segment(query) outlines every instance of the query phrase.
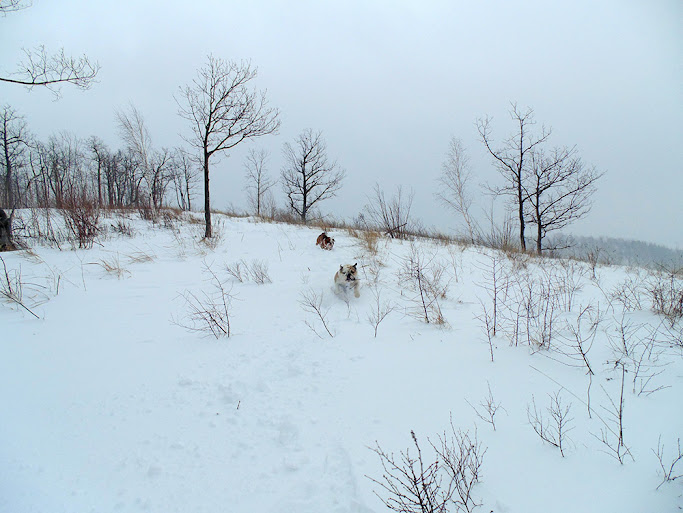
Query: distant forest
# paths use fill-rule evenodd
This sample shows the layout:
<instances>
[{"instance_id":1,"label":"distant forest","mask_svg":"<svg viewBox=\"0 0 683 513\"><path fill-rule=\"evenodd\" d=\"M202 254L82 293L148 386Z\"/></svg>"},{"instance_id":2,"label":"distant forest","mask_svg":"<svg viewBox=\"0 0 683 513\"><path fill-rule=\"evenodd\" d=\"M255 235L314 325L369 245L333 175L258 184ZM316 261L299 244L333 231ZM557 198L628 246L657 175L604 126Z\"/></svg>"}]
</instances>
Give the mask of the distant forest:
<instances>
[{"instance_id":1,"label":"distant forest","mask_svg":"<svg viewBox=\"0 0 683 513\"><path fill-rule=\"evenodd\" d=\"M601 263L619 265L636 265L649 267L668 266L683 267L683 250L671 248L656 244L639 241L608 237L573 236L569 237L558 236L551 244L557 247L569 247L554 251L556 256L564 256L585 258L589 253L597 254L597 258Z\"/></svg>"}]
</instances>

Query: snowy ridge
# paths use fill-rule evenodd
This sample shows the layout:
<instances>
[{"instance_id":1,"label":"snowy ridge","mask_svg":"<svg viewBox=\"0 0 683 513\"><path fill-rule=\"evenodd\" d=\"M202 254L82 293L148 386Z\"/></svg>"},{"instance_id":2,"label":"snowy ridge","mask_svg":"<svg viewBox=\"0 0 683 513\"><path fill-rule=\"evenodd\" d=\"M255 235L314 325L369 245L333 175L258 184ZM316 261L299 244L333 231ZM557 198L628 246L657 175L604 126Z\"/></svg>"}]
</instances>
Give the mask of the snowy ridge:
<instances>
[{"instance_id":1,"label":"snowy ridge","mask_svg":"<svg viewBox=\"0 0 683 513\"><path fill-rule=\"evenodd\" d=\"M453 424L474 434L487 450L474 494L482 512L674 512L683 506L683 478L662 484L661 468L654 452L661 436L665 461L673 459L677 439L683 435L683 356L663 318L652 313L644 292L640 309L626 308L612 293L633 278L624 267L599 267L593 280L587 264L574 263L576 286L571 312L558 308L550 348L527 344L521 335L515 347L505 321L492 342L494 361L482 322L482 304L490 305L490 266L494 258L509 274L506 312L513 310L513 292L525 276L542 277L551 267L561 274L561 261L546 261L424 240L413 242L378 239L375 253L345 230L331 231L336 243L332 252L314 246L320 229L221 217L221 237L214 250L201 243L199 225L178 222L172 230L131 218L132 238L109 230L91 250L61 250L47 247L2 254L10 278L20 272L24 302L39 319L9 300L0 305L0 512L287 512L376 513L388 511L374 492L383 493L367 476L381 479L382 465L372 446L397 454L411 446L410 430L426 443ZM618 400L622 377L614 347L620 325L634 342L653 338L650 357L641 357L640 380L635 379L630 363L625 364L624 441L631 454L621 465L599 438L610 421L610 398ZM230 304L231 337L218 339L185 329L188 291L199 298L212 290L209 268L220 278L233 298ZM404 275L407 258L417 250L428 263L440 263L446 292L437 298L445 324L426 323L415 314L415 295ZM533 400L542 412L556 392L572 410L563 456L534 432L527 411ZM594 371L590 392L592 415L586 407L588 372L566 342L581 310L590 304L600 320L588 358ZM335 296L331 281L340 264L357 262L363 279L360 298ZM238 282L225 266L256 261L266 265L271 283ZM503 409L497 414L495 431L474 412L489 390ZM301 307L306 292L321 298L320 309L334 338L328 335L317 316ZM372 283L382 305L394 308L376 327L367 319L377 304Z\"/></svg>"}]
</instances>

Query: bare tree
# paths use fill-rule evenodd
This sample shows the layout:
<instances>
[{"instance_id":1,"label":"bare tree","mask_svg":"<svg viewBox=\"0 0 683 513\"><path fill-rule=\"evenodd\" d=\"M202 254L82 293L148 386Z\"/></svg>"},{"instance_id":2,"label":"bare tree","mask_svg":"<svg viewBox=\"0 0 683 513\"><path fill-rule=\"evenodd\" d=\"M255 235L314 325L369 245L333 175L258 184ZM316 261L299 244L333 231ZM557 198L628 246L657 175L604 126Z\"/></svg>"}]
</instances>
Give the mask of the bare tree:
<instances>
[{"instance_id":1,"label":"bare tree","mask_svg":"<svg viewBox=\"0 0 683 513\"><path fill-rule=\"evenodd\" d=\"M46 183L54 200L54 206L62 209L72 196L77 195L87 187L84 170L85 166L85 159L83 141L74 134L64 131L49 138L45 149L46 153L47 166Z\"/></svg>"},{"instance_id":2,"label":"bare tree","mask_svg":"<svg viewBox=\"0 0 683 513\"><path fill-rule=\"evenodd\" d=\"M175 187L177 200L180 209L190 211L192 208L192 198L194 189L199 179L199 171L195 164L186 152L181 149L175 149L170 163L172 176Z\"/></svg>"},{"instance_id":3,"label":"bare tree","mask_svg":"<svg viewBox=\"0 0 683 513\"><path fill-rule=\"evenodd\" d=\"M264 149L257 150L251 149L248 154L245 165L247 184L245 188L248 194L248 201L252 204L257 216L260 216L267 200L269 191L276 184L267 173L266 166L270 154Z\"/></svg>"},{"instance_id":4,"label":"bare tree","mask_svg":"<svg viewBox=\"0 0 683 513\"><path fill-rule=\"evenodd\" d=\"M604 173L598 173L594 167L587 167L577 155L576 147L555 148L547 155L540 147L531 153L531 161L525 177L523 186L528 202L528 220L536 226L536 250L539 255L542 251L542 241L549 232L561 229L570 223L583 217L591 210L591 197L596 190L595 183Z\"/></svg>"},{"instance_id":5,"label":"bare tree","mask_svg":"<svg viewBox=\"0 0 683 513\"><path fill-rule=\"evenodd\" d=\"M461 140L453 137L450 142L446 159L442 165L442 173L438 180L441 189L436 195L442 202L457 214L462 216L467 228L470 241L474 244L479 235L480 230L470 213L472 201L467 192L467 186L471 176L469 165L469 157Z\"/></svg>"},{"instance_id":6,"label":"bare tree","mask_svg":"<svg viewBox=\"0 0 683 513\"><path fill-rule=\"evenodd\" d=\"M209 239L212 235L209 180L210 172L210 160L213 155L227 151L244 141L277 132L280 125L278 109L268 107L265 90L259 92L249 88L249 84L257 75L257 68L252 68L249 62L226 61L209 55L207 62L190 85L181 88L180 99L176 99L180 116L190 122L192 135L186 140L201 153L201 160L203 164L205 201L204 205L206 229L205 237Z\"/></svg>"},{"instance_id":7,"label":"bare tree","mask_svg":"<svg viewBox=\"0 0 683 513\"><path fill-rule=\"evenodd\" d=\"M502 143L501 147L494 147L494 142L491 131L491 121L488 117L477 120L477 128L483 143L493 159L498 170L506 183L500 187L490 188L497 195L509 196L512 200L512 204L517 213L519 228L520 246L522 250L526 252L525 229L526 224L525 211L525 204L528 198L524 188L525 169L535 148L549 138L551 131L543 127L539 136L531 132L535 122L532 109L528 108L524 113L513 103L510 113L511 117L517 126L516 130L506 139Z\"/></svg>"},{"instance_id":8,"label":"bare tree","mask_svg":"<svg viewBox=\"0 0 683 513\"><path fill-rule=\"evenodd\" d=\"M126 110L120 109L116 110L116 116L118 124L119 134L129 150L136 159L143 178L148 184L151 182L152 166L151 160L152 156L152 144L151 135L147 127L143 116L139 110L131 103ZM149 192L151 200L151 189Z\"/></svg>"},{"instance_id":9,"label":"bare tree","mask_svg":"<svg viewBox=\"0 0 683 513\"><path fill-rule=\"evenodd\" d=\"M163 205L168 187L173 180L173 172L171 166L172 153L167 149L164 148L159 151L154 151L149 162L148 185L153 208L158 211Z\"/></svg>"},{"instance_id":10,"label":"bare tree","mask_svg":"<svg viewBox=\"0 0 683 513\"><path fill-rule=\"evenodd\" d=\"M0 112L0 153L0 168L4 171L0 188L0 205L10 209L16 207L16 182L15 172L25 164L25 160L29 135L26 122L22 116L18 115L12 107L5 105Z\"/></svg>"},{"instance_id":11,"label":"bare tree","mask_svg":"<svg viewBox=\"0 0 683 513\"><path fill-rule=\"evenodd\" d=\"M92 154L91 158L96 166L96 174L97 192L98 206L101 207L103 206L102 176L108 160L110 156L110 152L103 141L98 136L91 136L88 140L88 146Z\"/></svg>"},{"instance_id":12,"label":"bare tree","mask_svg":"<svg viewBox=\"0 0 683 513\"><path fill-rule=\"evenodd\" d=\"M320 131L314 133L312 129L306 129L298 137L294 146L286 142L283 149L285 161L281 174L284 191L287 196L291 210L297 214L305 223L309 210L316 204L335 195L341 187L346 172L340 169L336 161L330 161L327 155L327 147Z\"/></svg>"}]
</instances>

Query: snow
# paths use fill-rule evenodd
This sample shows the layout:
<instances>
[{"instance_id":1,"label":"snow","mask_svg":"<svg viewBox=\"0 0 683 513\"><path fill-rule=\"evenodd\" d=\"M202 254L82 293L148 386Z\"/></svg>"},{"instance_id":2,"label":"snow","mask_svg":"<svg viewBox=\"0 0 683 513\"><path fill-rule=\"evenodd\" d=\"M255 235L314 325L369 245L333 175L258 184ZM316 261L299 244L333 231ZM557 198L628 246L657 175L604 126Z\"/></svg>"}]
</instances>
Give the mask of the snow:
<instances>
[{"instance_id":1,"label":"snow","mask_svg":"<svg viewBox=\"0 0 683 513\"><path fill-rule=\"evenodd\" d=\"M480 320L480 299L486 299L484 270L493 251L420 240L414 245L445 264L449 287L441 303L447 326L430 325L406 313L411 291L396 275L411 250L409 242L380 240L376 257L346 230L331 230L336 242L333 251L323 251L314 244L320 229L217 216L222 226L219 244L211 249L200 241L201 225L183 222L170 229L132 218L125 220L135 231L131 238L110 229L91 250L39 246L1 255L10 274L21 272L25 303L40 319L7 300L0 307L0 512L295 512L387 512L377 495L382 490L368 478L381 479L382 466L372 446L397 454L411 446L410 430L425 443L453 425L474 434L487 450L475 495L483 512L678 512L683 506L683 478L663 484L655 451L660 435L669 461L683 430L683 360L681 350L662 345L654 386L668 386L650 395L633 393L630 375L625 380L624 439L633 456L620 464L597 438L609 417L609 397L618 398L622 372L615 370L607 335L622 317L620 304L607 308L606 291L629 278L628 268L599 267L597 282L583 274L575 305L600 304L605 314L589 356L595 372L591 389L591 418L586 407L587 371L556 351L511 345L505 335L494 338L494 362ZM223 281L231 296L231 336L219 339L186 329L187 294L212 294L209 268ZM541 411L548 405L548 395L559 391L573 418L564 456L534 433L526 413L532 397ZM335 296L332 279L340 264L357 262L363 279L360 298ZM266 263L272 283L238 282L225 271L228 265L256 260ZM389 300L396 308L379 324L376 338L368 316L375 303L370 284L378 268L382 303ZM504 409L496 416L496 431L472 410L488 394L488 387ZM334 336L328 336L318 318L301 308L302 293L322 295L321 309ZM662 320L647 309L627 314L638 326L659 326ZM543 272L537 260L526 264L533 274ZM121 265L120 273L106 271L105 262Z\"/></svg>"}]
</instances>

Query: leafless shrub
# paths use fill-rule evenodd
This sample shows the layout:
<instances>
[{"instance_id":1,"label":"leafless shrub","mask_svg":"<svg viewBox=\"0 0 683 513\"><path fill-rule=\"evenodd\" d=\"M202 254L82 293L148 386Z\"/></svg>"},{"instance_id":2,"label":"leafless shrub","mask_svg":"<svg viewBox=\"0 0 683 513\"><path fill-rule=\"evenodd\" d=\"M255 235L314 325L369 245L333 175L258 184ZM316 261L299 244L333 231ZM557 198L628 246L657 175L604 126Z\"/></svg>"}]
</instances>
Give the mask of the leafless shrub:
<instances>
[{"instance_id":1,"label":"leafless shrub","mask_svg":"<svg viewBox=\"0 0 683 513\"><path fill-rule=\"evenodd\" d=\"M234 299L226 285L209 266L205 265L204 270L207 275L211 286L210 292L201 292L198 296L188 290L181 295L185 301L188 311L179 321L173 320L174 323L190 331L213 335L217 339L231 336L231 304Z\"/></svg>"},{"instance_id":2,"label":"leafless shrub","mask_svg":"<svg viewBox=\"0 0 683 513\"><path fill-rule=\"evenodd\" d=\"M225 270L226 268L227 273L239 282L242 283L246 280L246 272L243 259L239 261L231 264L227 264Z\"/></svg>"},{"instance_id":3,"label":"leafless shrub","mask_svg":"<svg viewBox=\"0 0 683 513\"><path fill-rule=\"evenodd\" d=\"M203 237L199 239L200 247L203 249L207 249L213 251L215 251L218 247L224 240L225 229L225 225L223 219L217 219L213 224L211 230L211 237Z\"/></svg>"},{"instance_id":4,"label":"leafless shrub","mask_svg":"<svg viewBox=\"0 0 683 513\"><path fill-rule=\"evenodd\" d=\"M184 212L181 218L186 223L193 225L203 225L205 221L202 217L193 212Z\"/></svg>"},{"instance_id":5,"label":"leafless shrub","mask_svg":"<svg viewBox=\"0 0 683 513\"><path fill-rule=\"evenodd\" d=\"M376 286L373 287L370 287L371 293L373 297L373 305L368 314L367 318L374 330L374 336L376 339L379 324L396 308L390 301L381 301L381 290Z\"/></svg>"},{"instance_id":6,"label":"leafless shrub","mask_svg":"<svg viewBox=\"0 0 683 513\"><path fill-rule=\"evenodd\" d=\"M663 479L661 483L658 485L657 490L664 484L668 482L672 482L679 478L683 477L683 473L676 475L676 467L679 462L683 461L683 452L681 448L681 441L678 437L677 444L677 453L674 453L673 459L672 459L670 464L664 462L665 457L664 454L664 446L661 442L661 434L658 440L657 451L652 450L658 460L661 470L661 474Z\"/></svg>"},{"instance_id":7,"label":"leafless shrub","mask_svg":"<svg viewBox=\"0 0 683 513\"><path fill-rule=\"evenodd\" d=\"M622 366L632 377L632 392L641 395L649 395L669 387L664 385L655 386L654 379L664 372L664 368L668 363L661 359L664 350L660 342L660 329L645 323L635 324L624 314L615 329L607 332L614 359L610 361L615 367Z\"/></svg>"},{"instance_id":8,"label":"leafless shrub","mask_svg":"<svg viewBox=\"0 0 683 513\"><path fill-rule=\"evenodd\" d=\"M624 281L610 291L608 299L612 302L621 304L625 312L638 311L643 310L642 298L645 293L645 281L640 270L630 273Z\"/></svg>"},{"instance_id":9,"label":"leafless shrub","mask_svg":"<svg viewBox=\"0 0 683 513\"><path fill-rule=\"evenodd\" d=\"M384 263L375 256L369 259L361 268L364 274L364 277L367 283L371 285L376 285L379 283L382 270L384 267Z\"/></svg>"},{"instance_id":10,"label":"leafless shrub","mask_svg":"<svg viewBox=\"0 0 683 513\"><path fill-rule=\"evenodd\" d=\"M371 201L365 208L370 220L370 224L386 235L392 238L402 239L406 239L409 232L413 229L410 225L410 212L414 193L411 191L406 197L403 193L402 186L397 186L395 195L391 199L387 200L384 194L383 188L377 183L374 188L374 196Z\"/></svg>"},{"instance_id":11,"label":"leafless shrub","mask_svg":"<svg viewBox=\"0 0 683 513\"><path fill-rule=\"evenodd\" d=\"M131 225L124 220L118 219L115 224L111 225L113 231L118 234L124 236L129 237L133 237L135 234L135 232Z\"/></svg>"},{"instance_id":12,"label":"leafless shrub","mask_svg":"<svg viewBox=\"0 0 683 513\"><path fill-rule=\"evenodd\" d=\"M451 261L453 273L453 278L457 283L463 268L462 260L464 247L457 244L449 244L447 250Z\"/></svg>"},{"instance_id":13,"label":"leafless shrub","mask_svg":"<svg viewBox=\"0 0 683 513\"><path fill-rule=\"evenodd\" d=\"M532 395L532 408L527 404L527 416L530 424L535 432L542 440L559 449L563 458L565 456L564 452L568 439L567 434L572 428L570 425L573 419L570 415L571 407L571 403L566 406L562 404L561 392L559 391L552 395L549 394L550 404L546 409L548 417L545 417L544 413L538 410L535 403L535 399Z\"/></svg>"},{"instance_id":14,"label":"leafless shrub","mask_svg":"<svg viewBox=\"0 0 683 513\"><path fill-rule=\"evenodd\" d=\"M662 361L661 358L663 351L659 346L658 341L659 329L649 326L649 332L631 349L631 355L629 358L631 371L633 376L632 381L632 392L638 395L649 395L670 387L669 385L658 385L652 381L664 372L664 369L669 362Z\"/></svg>"},{"instance_id":15,"label":"leafless shrub","mask_svg":"<svg viewBox=\"0 0 683 513\"><path fill-rule=\"evenodd\" d=\"M629 448L625 445L624 438L624 389L626 368L624 364L617 364L621 371L621 380L620 395L618 403L609 395L606 390L602 387L610 403L610 408L602 406L602 410L609 416L609 421L600 418L604 425L601 429L600 437L595 436L606 448L605 452L618 460L622 465L627 455L634 460Z\"/></svg>"},{"instance_id":16,"label":"leafless shrub","mask_svg":"<svg viewBox=\"0 0 683 513\"><path fill-rule=\"evenodd\" d=\"M60 229L58 225L53 222L53 210L49 208L39 208L35 207L23 211L15 220L13 231L14 233L14 240L25 246L28 240L32 239L52 247L56 247L61 249L61 244L69 238L64 229Z\"/></svg>"},{"instance_id":17,"label":"leafless shrub","mask_svg":"<svg viewBox=\"0 0 683 513\"><path fill-rule=\"evenodd\" d=\"M527 273L519 275L518 279L513 282L509 292L509 302L514 308L508 307L505 312L506 331L512 335L511 344L517 345L520 339L524 340L528 345L536 350L544 349L549 350L555 333L556 321L560 312L558 304L558 290L556 285L546 273L537 278Z\"/></svg>"},{"instance_id":18,"label":"leafless shrub","mask_svg":"<svg viewBox=\"0 0 683 513\"><path fill-rule=\"evenodd\" d=\"M258 284L264 284L271 283L272 281L269 275L269 271L267 262L260 260L253 260L249 268L250 277L252 281Z\"/></svg>"},{"instance_id":19,"label":"leafless shrub","mask_svg":"<svg viewBox=\"0 0 683 513\"><path fill-rule=\"evenodd\" d=\"M181 234L179 230L170 230L170 232L173 237L173 244L172 249L174 249L176 253L178 258L183 259L187 257L188 244L188 240Z\"/></svg>"},{"instance_id":20,"label":"leafless shrub","mask_svg":"<svg viewBox=\"0 0 683 513\"><path fill-rule=\"evenodd\" d=\"M574 302L576 294L582 289L581 279L584 277L585 269L578 261L564 259L559 261L559 269L555 268L559 272L557 277L558 285L558 299L561 306L566 312L571 312Z\"/></svg>"},{"instance_id":21,"label":"leafless shrub","mask_svg":"<svg viewBox=\"0 0 683 513\"><path fill-rule=\"evenodd\" d=\"M451 421L451 433L440 435L437 444L430 442L432 457L428 458L422 451L414 431L410 431L416 455L411 455L410 449L400 453L399 459L391 453L387 453L378 445L372 449L380 458L384 472L381 480L366 476L382 488L382 495L375 492L382 502L391 510L402 513L447 513L453 505L456 511L470 512L480 505L474 500L473 491L481 476L481 468L486 450L477 439L476 432L473 438L468 432L456 431Z\"/></svg>"},{"instance_id":22,"label":"leafless shrub","mask_svg":"<svg viewBox=\"0 0 683 513\"><path fill-rule=\"evenodd\" d=\"M494 317L491 313L485 302L480 299L480 304L482 309L482 313L475 318L480 321L481 324L487 339L490 351L491 361L494 361L493 339L495 335L495 324Z\"/></svg>"},{"instance_id":23,"label":"leafless shrub","mask_svg":"<svg viewBox=\"0 0 683 513\"><path fill-rule=\"evenodd\" d=\"M438 454L455 491L452 501L457 511L471 512L482 504L475 502L473 494L474 487L480 480L480 473L486 451L478 440L476 430L472 437L469 432L455 429L451 420L451 434L439 436L439 445L435 450Z\"/></svg>"},{"instance_id":24,"label":"leafless shrub","mask_svg":"<svg viewBox=\"0 0 683 513\"><path fill-rule=\"evenodd\" d=\"M620 360L622 355L628 357L630 357L632 349L632 338L635 333L645 325L642 324L634 325L630 318L624 313L613 331L606 331L609 342L616 361Z\"/></svg>"},{"instance_id":25,"label":"leafless shrub","mask_svg":"<svg viewBox=\"0 0 683 513\"><path fill-rule=\"evenodd\" d=\"M246 281L253 281L254 283L261 284L271 283L272 281L269 275L268 264L264 261L254 259L250 263L242 259L242 260L226 265L226 269L227 273L239 282L242 283Z\"/></svg>"},{"instance_id":26,"label":"leafless shrub","mask_svg":"<svg viewBox=\"0 0 683 513\"><path fill-rule=\"evenodd\" d=\"M589 249L588 250L583 258L588 262L591 273L591 279L596 280L597 278L596 270L598 265L602 262L604 251L598 247L594 247Z\"/></svg>"},{"instance_id":27,"label":"leafless shrub","mask_svg":"<svg viewBox=\"0 0 683 513\"><path fill-rule=\"evenodd\" d=\"M154 223L158 221L159 214L157 210L152 205L151 201L147 200L148 201L140 201L137 209L141 219L147 221Z\"/></svg>"},{"instance_id":28,"label":"leafless shrub","mask_svg":"<svg viewBox=\"0 0 683 513\"><path fill-rule=\"evenodd\" d=\"M84 197L80 198L73 198L65 202L60 212L64 218L65 224L72 236L74 241L78 243L78 247L82 249L88 249L92 247L96 238L100 232L100 210L95 201L91 201Z\"/></svg>"},{"instance_id":29,"label":"leafless shrub","mask_svg":"<svg viewBox=\"0 0 683 513\"><path fill-rule=\"evenodd\" d=\"M493 212L489 213L490 230L488 234L482 232L482 243L486 247L503 251L507 253L519 253L520 249L515 242L514 227L514 222L509 216L505 218L501 224L497 224L494 220Z\"/></svg>"},{"instance_id":30,"label":"leafless shrub","mask_svg":"<svg viewBox=\"0 0 683 513\"><path fill-rule=\"evenodd\" d=\"M496 424L495 417L499 410L506 410L502 407L501 403L496 401L493 396L490 385L487 380L488 395L479 403L479 408L473 405L468 400L467 402L481 420L492 425L494 431L496 431Z\"/></svg>"},{"instance_id":31,"label":"leafless shrub","mask_svg":"<svg viewBox=\"0 0 683 513\"><path fill-rule=\"evenodd\" d=\"M586 368L586 372L591 376L595 374L588 358L588 354L593 346L600 322L600 316L598 310L589 304L581 309L574 324L565 321L565 327L569 337L564 337L565 347L560 351L572 359L580 361L579 365Z\"/></svg>"},{"instance_id":32,"label":"leafless shrub","mask_svg":"<svg viewBox=\"0 0 683 513\"><path fill-rule=\"evenodd\" d=\"M182 211L169 208L166 208L159 211L162 224L164 228L169 229L174 229L177 223L182 220Z\"/></svg>"},{"instance_id":33,"label":"leafless shrub","mask_svg":"<svg viewBox=\"0 0 683 513\"><path fill-rule=\"evenodd\" d=\"M665 328L666 332L664 335L669 339L665 342L672 347L678 348L679 350L683 350L683 323L678 322L672 326L666 325Z\"/></svg>"},{"instance_id":34,"label":"leafless shrub","mask_svg":"<svg viewBox=\"0 0 683 513\"><path fill-rule=\"evenodd\" d=\"M445 266L441 262L436 260L435 255L429 256L414 244L411 244L409 255L403 259L402 265L398 272L398 277L401 284L407 283L415 294L408 299L414 306L408 310L411 314L427 323L433 323L439 325L445 325L446 321L442 313L440 301L446 298L449 284L446 280Z\"/></svg>"},{"instance_id":35,"label":"leafless shrub","mask_svg":"<svg viewBox=\"0 0 683 513\"><path fill-rule=\"evenodd\" d=\"M485 263L478 267L483 273L483 283L479 284L485 291L491 306L487 307L485 301L480 301L484 309L484 313L489 340L496 336L500 323L499 313L501 308L501 303L506 299L510 283L510 276L504 264L504 260L502 256L499 252L488 253Z\"/></svg>"},{"instance_id":36,"label":"leafless shrub","mask_svg":"<svg viewBox=\"0 0 683 513\"><path fill-rule=\"evenodd\" d=\"M451 483L444 487L444 479L440 471L440 461L437 456L435 461L431 463L425 461L415 433L411 430L411 435L417 455L412 457L409 449L400 453L400 459L395 458L392 453L387 453L378 445L372 449L380 458L384 472L381 481L368 476L372 481L383 489L384 499L379 493L375 492L385 506L394 511L401 513L446 513L454 491Z\"/></svg>"},{"instance_id":37,"label":"leafless shrub","mask_svg":"<svg viewBox=\"0 0 683 513\"><path fill-rule=\"evenodd\" d=\"M39 318L37 314L27 306L24 300L24 283L22 279L20 268L15 270L9 271L3 258L0 257L3 267L3 271L0 275L0 297L6 301L17 305L29 313L36 318Z\"/></svg>"},{"instance_id":38,"label":"leafless shrub","mask_svg":"<svg viewBox=\"0 0 683 513\"><path fill-rule=\"evenodd\" d=\"M590 305L580 309L580 312L576 319L575 325L565 320L565 331L566 335L560 338L561 341L557 350L568 359L569 365L573 365L585 367L589 382L587 390L587 399L586 404L589 417L591 417L591 398L590 394L594 372L590 361L588 355L593 346L601 319L599 310Z\"/></svg>"},{"instance_id":39,"label":"leafless shrub","mask_svg":"<svg viewBox=\"0 0 683 513\"><path fill-rule=\"evenodd\" d=\"M330 309L324 309L323 304L323 300L324 296L323 292L318 293L310 288L301 292L299 302L300 306L307 312L312 314L318 318L328 335L332 338L335 336L330 329L328 324L327 315ZM316 330L312 323L307 320L305 323L318 337L323 338Z\"/></svg>"},{"instance_id":40,"label":"leafless shrub","mask_svg":"<svg viewBox=\"0 0 683 513\"><path fill-rule=\"evenodd\" d=\"M651 274L648 280L647 291L652 303L652 309L656 314L663 315L667 320L671 326L683 318L683 268L671 267L662 266L658 271Z\"/></svg>"}]
</instances>

